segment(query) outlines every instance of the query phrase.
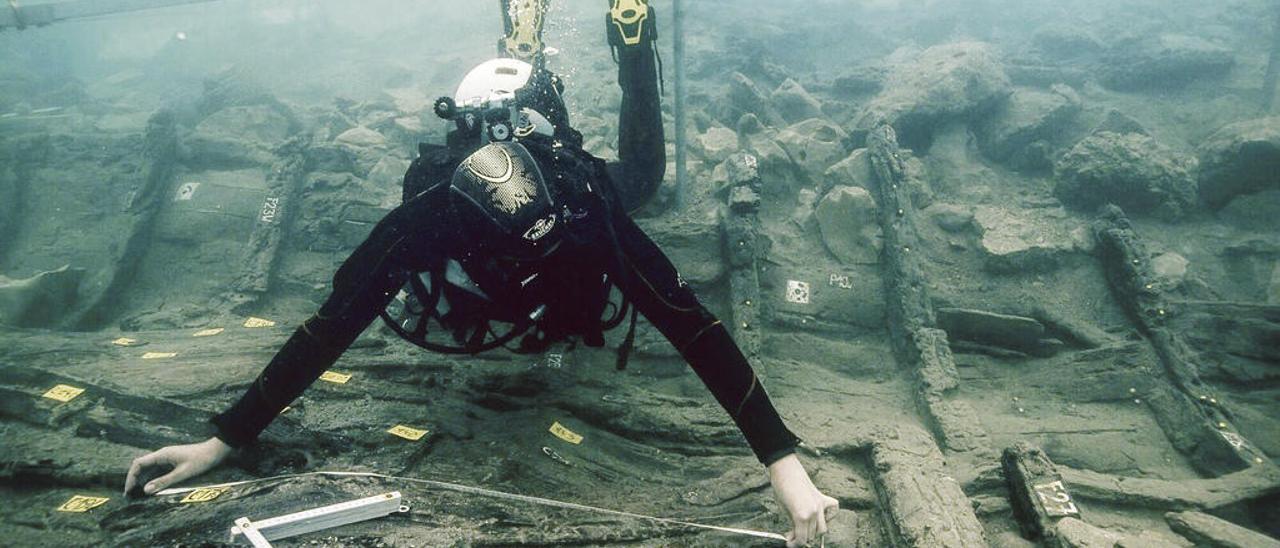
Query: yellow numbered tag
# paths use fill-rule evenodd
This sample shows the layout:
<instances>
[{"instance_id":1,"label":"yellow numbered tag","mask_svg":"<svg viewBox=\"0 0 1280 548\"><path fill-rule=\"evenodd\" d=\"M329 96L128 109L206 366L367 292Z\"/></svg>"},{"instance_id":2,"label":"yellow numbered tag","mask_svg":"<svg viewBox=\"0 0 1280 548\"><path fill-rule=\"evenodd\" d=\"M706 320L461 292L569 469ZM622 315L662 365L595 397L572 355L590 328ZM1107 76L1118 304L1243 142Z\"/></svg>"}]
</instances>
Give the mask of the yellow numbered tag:
<instances>
[{"instance_id":1,"label":"yellow numbered tag","mask_svg":"<svg viewBox=\"0 0 1280 548\"><path fill-rule=\"evenodd\" d=\"M110 498L76 495L56 509L60 512L72 512L83 513L109 502Z\"/></svg>"},{"instance_id":2,"label":"yellow numbered tag","mask_svg":"<svg viewBox=\"0 0 1280 548\"><path fill-rule=\"evenodd\" d=\"M192 335L194 337L206 337L215 336L221 334L224 330L224 328L212 328L203 330L197 332Z\"/></svg>"},{"instance_id":3,"label":"yellow numbered tag","mask_svg":"<svg viewBox=\"0 0 1280 548\"><path fill-rule=\"evenodd\" d=\"M408 440L415 441L419 440L427 434L428 430L421 430L403 425L397 425L386 431L389 433Z\"/></svg>"},{"instance_id":4,"label":"yellow numbered tag","mask_svg":"<svg viewBox=\"0 0 1280 548\"><path fill-rule=\"evenodd\" d=\"M142 359L146 360L157 359L166 359L176 357L178 353L168 352L148 352L142 355Z\"/></svg>"},{"instance_id":5,"label":"yellow numbered tag","mask_svg":"<svg viewBox=\"0 0 1280 548\"><path fill-rule=\"evenodd\" d=\"M346 384L352 377L352 375L339 373L331 371L325 371L319 378L324 381L339 384Z\"/></svg>"},{"instance_id":6,"label":"yellow numbered tag","mask_svg":"<svg viewBox=\"0 0 1280 548\"><path fill-rule=\"evenodd\" d=\"M583 440L582 436L569 430L557 422L554 422L549 430L552 434L561 439L572 444L580 444Z\"/></svg>"},{"instance_id":7,"label":"yellow numbered tag","mask_svg":"<svg viewBox=\"0 0 1280 548\"><path fill-rule=\"evenodd\" d=\"M133 346L137 345L138 341L134 339L122 337L112 341L113 345L125 347Z\"/></svg>"},{"instance_id":8,"label":"yellow numbered tag","mask_svg":"<svg viewBox=\"0 0 1280 548\"><path fill-rule=\"evenodd\" d=\"M180 502L185 504L209 502L217 498L230 489L229 487L217 487L213 488L203 488L192 491L185 496Z\"/></svg>"},{"instance_id":9,"label":"yellow numbered tag","mask_svg":"<svg viewBox=\"0 0 1280 548\"><path fill-rule=\"evenodd\" d=\"M250 317L244 322L243 327L248 328L263 328L274 327L277 323L273 321L255 317Z\"/></svg>"},{"instance_id":10,"label":"yellow numbered tag","mask_svg":"<svg viewBox=\"0 0 1280 548\"><path fill-rule=\"evenodd\" d=\"M42 395L43 397L62 402L68 402L75 398L84 392L84 389L60 384L55 386Z\"/></svg>"}]
</instances>

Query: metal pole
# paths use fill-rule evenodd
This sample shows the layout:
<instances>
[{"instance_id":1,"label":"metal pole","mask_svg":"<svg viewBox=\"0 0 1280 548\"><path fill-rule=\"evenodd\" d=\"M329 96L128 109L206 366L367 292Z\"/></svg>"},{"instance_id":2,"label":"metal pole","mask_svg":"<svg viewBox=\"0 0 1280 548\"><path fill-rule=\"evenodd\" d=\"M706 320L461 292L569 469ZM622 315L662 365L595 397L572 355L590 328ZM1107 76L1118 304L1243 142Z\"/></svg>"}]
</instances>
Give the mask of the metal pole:
<instances>
[{"instance_id":1,"label":"metal pole","mask_svg":"<svg viewBox=\"0 0 1280 548\"><path fill-rule=\"evenodd\" d=\"M683 24L684 8L682 0L673 0L673 23L675 78L675 98L674 117L675 123L676 201L678 210L683 210L688 203L688 180L686 164L687 156L686 122L685 117L686 78L685 69L685 40Z\"/></svg>"},{"instance_id":2,"label":"metal pole","mask_svg":"<svg viewBox=\"0 0 1280 548\"><path fill-rule=\"evenodd\" d=\"M1280 77L1280 0L1276 0L1272 3L1275 14L1275 21L1273 31L1273 39L1270 57L1263 88L1263 112L1269 114L1274 114L1276 110L1276 96L1280 91L1277 87L1277 82Z\"/></svg>"}]
</instances>

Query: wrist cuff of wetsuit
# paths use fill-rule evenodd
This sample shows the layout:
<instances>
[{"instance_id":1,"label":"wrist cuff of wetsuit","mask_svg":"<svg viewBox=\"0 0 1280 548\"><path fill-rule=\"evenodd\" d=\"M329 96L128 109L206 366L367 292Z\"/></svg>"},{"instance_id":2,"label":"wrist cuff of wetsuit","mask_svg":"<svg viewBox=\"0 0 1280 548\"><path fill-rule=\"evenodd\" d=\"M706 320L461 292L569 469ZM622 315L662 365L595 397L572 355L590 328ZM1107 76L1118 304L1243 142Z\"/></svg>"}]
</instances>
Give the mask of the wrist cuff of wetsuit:
<instances>
[{"instance_id":1,"label":"wrist cuff of wetsuit","mask_svg":"<svg viewBox=\"0 0 1280 548\"><path fill-rule=\"evenodd\" d=\"M233 434L217 421L217 417L210 418L210 423L214 425L213 437L221 441L234 449L239 449L244 447L251 443L251 441L246 441L239 437Z\"/></svg>"},{"instance_id":2,"label":"wrist cuff of wetsuit","mask_svg":"<svg viewBox=\"0 0 1280 548\"><path fill-rule=\"evenodd\" d=\"M791 446L777 450L764 456L758 460L766 467L768 467L780 460L795 453L797 445L791 445Z\"/></svg>"},{"instance_id":3,"label":"wrist cuff of wetsuit","mask_svg":"<svg viewBox=\"0 0 1280 548\"><path fill-rule=\"evenodd\" d=\"M768 464L795 448L799 442L799 438L789 430L774 406L763 385L756 384L754 389L742 404L735 417L735 421L760 462Z\"/></svg>"},{"instance_id":4,"label":"wrist cuff of wetsuit","mask_svg":"<svg viewBox=\"0 0 1280 548\"><path fill-rule=\"evenodd\" d=\"M256 385L250 386L242 397L233 405L225 411L211 418L210 422L214 424L216 431L215 436L232 447L239 448L252 444L270 420L262 421L263 417L274 418L275 414L263 404L263 400Z\"/></svg>"}]
</instances>

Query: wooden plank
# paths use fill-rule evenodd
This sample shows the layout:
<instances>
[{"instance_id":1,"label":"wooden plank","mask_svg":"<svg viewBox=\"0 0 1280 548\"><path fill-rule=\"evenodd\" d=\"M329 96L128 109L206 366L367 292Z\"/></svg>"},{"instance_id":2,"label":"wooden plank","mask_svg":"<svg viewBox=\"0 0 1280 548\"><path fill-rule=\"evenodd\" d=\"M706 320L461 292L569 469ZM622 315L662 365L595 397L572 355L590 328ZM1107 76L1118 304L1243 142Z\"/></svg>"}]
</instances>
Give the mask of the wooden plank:
<instances>
[{"instance_id":1,"label":"wooden plank","mask_svg":"<svg viewBox=\"0 0 1280 548\"><path fill-rule=\"evenodd\" d=\"M10 4L0 11L0 29L11 28L21 29L32 26L42 26L66 20L100 16L181 5L210 2L215 0L73 0L64 2L27 6L20 4Z\"/></svg>"},{"instance_id":2,"label":"wooden plank","mask_svg":"<svg viewBox=\"0 0 1280 548\"><path fill-rule=\"evenodd\" d=\"M928 289L929 284L919 256L921 247L915 223L917 215L911 202L909 188L913 187L902 164L902 157L893 128L886 125L872 131L868 138L870 158L877 182L872 192L877 196L884 248L882 277L884 285L890 335L900 363L910 368L917 380L917 401L930 428L946 449L959 452L990 451L988 434L982 429L974 411L966 404L952 397L958 385L958 376L947 333L939 329Z\"/></svg>"},{"instance_id":3,"label":"wooden plank","mask_svg":"<svg viewBox=\"0 0 1280 548\"><path fill-rule=\"evenodd\" d=\"M1237 471L1251 466L1269 464L1256 446L1244 439L1232 424L1232 415L1219 395L1199 377L1197 357L1171 325L1171 321L1178 312L1162 290L1151 261L1152 256L1121 209L1112 205L1104 208L1094 226L1100 260L1114 296L1154 348L1171 389L1158 391L1148 401L1158 423L1175 448L1186 455L1193 466L1204 473L1216 476Z\"/></svg>"},{"instance_id":4,"label":"wooden plank","mask_svg":"<svg viewBox=\"0 0 1280 548\"><path fill-rule=\"evenodd\" d=\"M1208 511L1280 494L1280 470L1270 466L1253 468L1215 478L1172 481L1158 479L1123 477L1085 470L1078 470L1059 465L1058 469L1075 495L1081 499L1131 507L1151 508L1164 511L1175 510L1195 510Z\"/></svg>"},{"instance_id":5,"label":"wooden plank","mask_svg":"<svg viewBox=\"0 0 1280 548\"><path fill-rule=\"evenodd\" d=\"M973 547L988 546L984 530L974 511L972 503L964 493L959 484L946 473L942 453L925 432L902 429L891 435L876 440L872 446L870 457L875 473L876 488L892 527L897 546L918 547Z\"/></svg>"},{"instance_id":6,"label":"wooden plank","mask_svg":"<svg viewBox=\"0 0 1280 548\"><path fill-rule=\"evenodd\" d=\"M1025 537L1033 539L1049 539L1055 536L1057 522L1068 517L1083 520L1082 513L1068 489L1056 466L1041 449L1024 442L1004 450L1002 457L1002 467L1009 487L1012 507Z\"/></svg>"},{"instance_id":7,"label":"wooden plank","mask_svg":"<svg viewBox=\"0 0 1280 548\"><path fill-rule=\"evenodd\" d=\"M735 339L745 355L755 363L759 373L765 377L759 357L761 346L761 331L758 326L761 320L761 293L758 272L758 258L762 228L758 215L762 182L759 176L757 158L748 154L737 154L729 160L728 213L721 218L729 267L730 289L733 318L731 324Z\"/></svg>"},{"instance_id":8,"label":"wooden plank","mask_svg":"<svg viewBox=\"0 0 1280 548\"><path fill-rule=\"evenodd\" d=\"M1180 513L1169 513L1164 516L1171 529L1195 543L1197 547L1216 548L1280 548L1280 541L1265 535L1213 516L1198 512L1184 512Z\"/></svg>"},{"instance_id":9,"label":"wooden plank","mask_svg":"<svg viewBox=\"0 0 1280 548\"><path fill-rule=\"evenodd\" d=\"M88 304L68 322L72 328L89 330L100 327L113 320L128 289L137 278L136 274L152 243L159 215L172 193L179 153L175 113L162 109L149 118L145 134L143 183L131 200L127 213L132 216L130 233L125 243L112 257L113 268L107 280L94 295L87 299Z\"/></svg>"},{"instance_id":10,"label":"wooden plank","mask_svg":"<svg viewBox=\"0 0 1280 548\"><path fill-rule=\"evenodd\" d=\"M285 239L292 227L301 198L300 192L306 172L305 151L309 142L304 138L295 138L277 149L278 159L270 169L267 196L258 215L247 247L242 269L231 289L222 295L223 300L233 312L244 314L252 313L271 288L275 274L283 254Z\"/></svg>"}]
</instances>

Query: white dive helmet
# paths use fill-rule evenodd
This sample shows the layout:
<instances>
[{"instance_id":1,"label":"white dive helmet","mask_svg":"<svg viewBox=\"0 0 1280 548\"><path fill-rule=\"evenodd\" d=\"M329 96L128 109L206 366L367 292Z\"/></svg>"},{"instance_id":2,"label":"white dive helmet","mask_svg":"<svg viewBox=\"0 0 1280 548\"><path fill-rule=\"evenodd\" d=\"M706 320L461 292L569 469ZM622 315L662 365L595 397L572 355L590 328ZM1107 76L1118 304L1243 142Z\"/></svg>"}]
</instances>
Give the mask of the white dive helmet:
<instances>
[{"instance_id":1,"label":"white dive helmet","mask_svg":"<svg viewBox=\"0 0 1280 548\"><path fill-rule=\"evenodd\" d=\"M508 58L497 58L483 63L475 67L466 75L456 91L454 99L459 108L471 108L497 105L515 98L515 92L528 84L534 69L532 65L520 60Z\"/></svg>"},{"instance_id":2,"label":"white dive helmet","mask_svg":"<svg viewBox=\"0 0 1280 548\"><path fill-rule=\"evenodd\" d=\"M458 108L490 108L506 106L513 106L517 91L529 84L535 70L533 66L527 62L511 58L496 58L480 64L466 74L456 91L454 100ZM534 132L549 136L554 134L554 125L541 113L529 108L520 108L518 120L513 120L515 135L522 137Z\"/></svg>"}]
</instances>

